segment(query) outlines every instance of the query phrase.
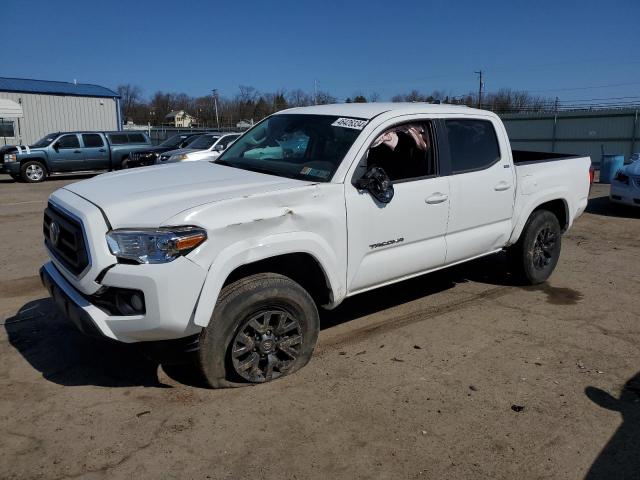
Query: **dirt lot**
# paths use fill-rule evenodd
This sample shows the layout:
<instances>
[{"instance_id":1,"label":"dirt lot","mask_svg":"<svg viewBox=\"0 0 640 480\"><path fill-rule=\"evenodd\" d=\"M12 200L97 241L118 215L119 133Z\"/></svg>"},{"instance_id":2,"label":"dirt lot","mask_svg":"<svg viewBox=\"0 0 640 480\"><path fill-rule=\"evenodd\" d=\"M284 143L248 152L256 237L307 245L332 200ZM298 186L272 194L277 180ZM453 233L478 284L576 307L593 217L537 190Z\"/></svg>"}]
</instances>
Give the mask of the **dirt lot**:
<instances>
[{"instance_id":1,"label":"dirt lot","mask_svg":"<svg viewBox=\"0 0 640 480\"><path fill-rule=\"evenodd\" d=\"M74 177L33 186L0 181L0 319L4 325L0 339L0 478L434 478L640 478L640 213L610 207L605 197L607 187L596 184L588 211L563 239L563 255L550 283L534 289L512 286L504 271L504 258L496 256L445 272L437 273L353 298L334 312L325 313L318 349L310 364L297 374L265 386L217 391L205 390L177 371L166 371L134 350L81 337L57 312L37 279L37 269L46 258L41 242L41 214L49 192L78 179Z\"/></svg>"}]
</instances>

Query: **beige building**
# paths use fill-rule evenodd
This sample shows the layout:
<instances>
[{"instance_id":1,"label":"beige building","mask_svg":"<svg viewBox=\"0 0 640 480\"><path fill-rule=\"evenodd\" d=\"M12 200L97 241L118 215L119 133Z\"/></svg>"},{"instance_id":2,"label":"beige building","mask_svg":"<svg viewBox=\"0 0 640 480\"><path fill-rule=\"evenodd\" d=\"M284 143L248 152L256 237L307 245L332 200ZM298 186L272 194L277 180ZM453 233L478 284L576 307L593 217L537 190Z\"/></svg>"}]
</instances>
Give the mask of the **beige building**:
<instances>
[{"instance_id":1,"label":"beige building","mask_svg":"<svg viewBox=\"0 0 640 480\"><path fill-rule=\"evenodd\" d=\"M189 128L197 125L197 119L189 114L183 110L177 111L172 111L164 117L163 125L168 125L176 127Z\"/></svg>"}]
</instances>

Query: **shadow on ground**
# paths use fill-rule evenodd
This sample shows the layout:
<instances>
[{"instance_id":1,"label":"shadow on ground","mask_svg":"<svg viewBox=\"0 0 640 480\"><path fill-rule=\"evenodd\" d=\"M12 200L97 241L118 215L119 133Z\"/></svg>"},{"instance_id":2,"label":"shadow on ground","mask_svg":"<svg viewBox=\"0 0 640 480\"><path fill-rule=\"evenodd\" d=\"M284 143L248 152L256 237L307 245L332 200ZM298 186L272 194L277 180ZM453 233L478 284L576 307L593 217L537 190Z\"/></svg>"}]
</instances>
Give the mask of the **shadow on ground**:
<instances>
[{"instance_id":1,"label":"shadow on ground","mask_svg":"<svg viewBox=\"0 0 640 480\"><path fill-rule=\"evenodd\" d=\"M640 372L625 383L618 399L597 387L587 387L585 393L589 399L599 406L608 410L619 412L622 417L622 424L602 450L592 465L586 477L587 480L621 479L640 478Z\"/></svg>"},{"instance_id":2,"label":"shadow on ground","mask_svg":"<svg viewBox=\"0 0 640 480\"><path fill-rule=\"evenodd\" d=\"M146 386L153 387L163 387L158 378L158 363L150 360L133 346L86 337L82 334L58 312L56 305L49 297L27 303L15 315L4 322L9 341L29 363L33 368L42 373L43 377L55 383L67 386L90 385L109 387Z\"/></svg>"},{"instance_id":3,"label":"shadow on ground","mask_svg":"<svg viewBox=\"0 0 640 480\"><path fill-rule=\"evenodd\" d=\"M640 218L640 205L636 208L630 206L612 203L606 195L589 199L587 207L585 211L592 214L620 218Z\"/></svg>"},{"instance_id":4,"label":"shadow on ground","mask_svg":"<svg viewBox=\"0 0 640 480\"><path fill-rule=\"evenodd\" d=\"M6 320L5 327L10 342L30 364L48 380L64 386L93 385L109 387L145 386L149 387L170 388L160 381L158 375L159 361L150 359L148 347L144 351L139 344L129 345L86 337L61 315L51 299L45 298L27 303L12 317ZM456 267L419 277L347 299L341 306L334 310L321 312L321 324L324 329L379 311L387 309L453 288L456 284L472 281L494 285L516 285L506 271L507 262L504 254L497 254ZM180 383L195 386L202 386L202 380L190 365L162 365L163 369L167 375Z\"/></svg>"}]
</instances>

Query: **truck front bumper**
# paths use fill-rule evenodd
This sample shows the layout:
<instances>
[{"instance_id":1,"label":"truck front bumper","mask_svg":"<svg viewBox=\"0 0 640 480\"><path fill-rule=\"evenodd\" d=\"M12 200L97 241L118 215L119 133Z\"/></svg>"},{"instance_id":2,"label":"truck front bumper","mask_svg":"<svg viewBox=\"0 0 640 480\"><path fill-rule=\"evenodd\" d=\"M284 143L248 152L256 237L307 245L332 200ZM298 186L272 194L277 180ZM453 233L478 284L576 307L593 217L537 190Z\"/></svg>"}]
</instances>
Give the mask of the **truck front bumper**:
<instances>
[{"instance_id":1,"label":"truck front bumper","mask_svg":"<svg viewBox=\"0 0 640 480\"><path fill-rule=\"evenodd\" d=\"M144 296L145 310L139 315L115 315L97 303L95 295L83 294L69 282L52 262L47 262L40 270L41 280L62 312L82 332L91 336L105 337L126 343L146 341L172 340L196 334L202 329L193 323L193 315L205 277L204 271L192 262L183 258L165 265L117 265L110 269L104 277L103 284L107 288L137 288ZM156 275L149 275L149 266ZM153 269L153 267L170 267L163 269Z\"/></svg>"},{"instance_id":2,"label":"truck front bumper","mask_svg":"<svg viewBox=\"0 0 640 480\"><path fill-rule=\"evenodd\" d=\"M20 163L18 162L10 162L4 163L0 163L0 174L4 174L17 175L20 173Z\"/></svg>"}]
</instances>

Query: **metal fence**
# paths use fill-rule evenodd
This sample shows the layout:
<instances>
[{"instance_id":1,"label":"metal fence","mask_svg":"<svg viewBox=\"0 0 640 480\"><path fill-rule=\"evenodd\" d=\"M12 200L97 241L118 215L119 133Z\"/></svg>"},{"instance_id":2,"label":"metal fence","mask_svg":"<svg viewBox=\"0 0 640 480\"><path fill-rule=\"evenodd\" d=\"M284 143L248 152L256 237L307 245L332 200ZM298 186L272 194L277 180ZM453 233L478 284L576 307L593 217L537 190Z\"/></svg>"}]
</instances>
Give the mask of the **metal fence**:
<instances>
[{"instance_id":1,"label":"metal fence","mask_svg":"<svg viewBox=\"0 0 640 480\"><path fill-rule=\"evenodd\" d=\"M546 113L505 114L500 115L505 125L513 148L516 149L566 153L571 154L589 155L595 165L599 165L601 154L621 154L628 160L632 154L640 151L640 129L639 110L611 110Z\"/></svg>"},{"instance_id":2,"label":"metal fence","mask_svg":"<svg viewBox=\"0 0 640 480\"><path fill-rule=\"evenodd\" d=\"M153 145L158 145L168 138L177 134L184 133L195 133L228 132L240 132L244 130L240 129L220 126L220 129L190 128L185 128L165 126L154 127L154 126L149 127L145 126L125 126L125 130L137 130L146 132L149 136Z\"/></svg>"}]
</instances>

